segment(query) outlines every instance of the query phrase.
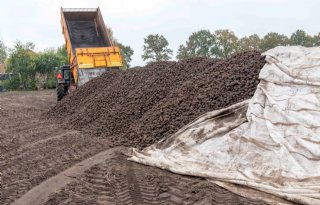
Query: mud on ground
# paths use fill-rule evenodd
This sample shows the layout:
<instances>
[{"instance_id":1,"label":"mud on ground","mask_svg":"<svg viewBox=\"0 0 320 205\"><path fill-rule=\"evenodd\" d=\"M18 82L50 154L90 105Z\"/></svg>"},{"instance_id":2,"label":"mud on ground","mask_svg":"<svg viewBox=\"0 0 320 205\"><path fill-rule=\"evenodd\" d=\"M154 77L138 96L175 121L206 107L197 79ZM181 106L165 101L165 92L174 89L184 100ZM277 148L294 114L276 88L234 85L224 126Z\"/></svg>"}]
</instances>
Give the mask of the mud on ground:
<instances>
[{"instance_id":1,"label":"mud on ground","mask_svg":"<svg viewBox=\"0 0 320 205\"><path fill-rule=\"evenodd\" d=\"M10 204L26 193L27 191L40 184L47 179L58 174L79 162L109 148L110 143L105 139L87 135L79 131L70 129L66 131L59 124L39 118L43 112L47 112L49 108L55 104L55 96L54 91L37 91L35 92L9 92L0 94L0 198L0 204ZM70 184L52 193L44 204L171 204L262 204L261 202L246 199L205 181L199 178L194 178L177 175L156 168L148 167L124 160L127 158L119 153L114 157L92 167Z\"/></svg>"}]
</instances>

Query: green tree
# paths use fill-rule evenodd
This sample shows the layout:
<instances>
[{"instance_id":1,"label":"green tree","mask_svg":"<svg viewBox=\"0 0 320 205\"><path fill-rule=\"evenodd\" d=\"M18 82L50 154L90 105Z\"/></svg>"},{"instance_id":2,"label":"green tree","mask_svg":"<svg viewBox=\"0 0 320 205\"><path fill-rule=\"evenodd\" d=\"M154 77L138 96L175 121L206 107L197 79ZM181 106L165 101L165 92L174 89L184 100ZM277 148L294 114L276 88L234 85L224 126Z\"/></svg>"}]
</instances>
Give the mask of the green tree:
<instances>
[{"instance_id":1,"label":"green tree","mask_svg":"<svg viewBox=\"0 0 320 205\"><path fill-rule=\"evenodd\" d=\"M17 76L18 80L16 81L20 83L19 88L21 85L23 89L36 89L36 69L35 62L36 54L33 50L34 48L34 44L29 42L24 44L22 42L18 41L19 42L16 42L13 49L11 49L9 57L6 62L6 68L8 72L14 73Z\"/></svg>"},{"instance_id":2,"label":"green tree","mask_svg":"<svg viewBox=\"0 0 320 205\"><path fill-rule=\"evenodd\" d=\"M318 34L313 36L313 42L314 42L313 46L320 46L320 33L318 33Z\"/></svg>"},{"instance_id":3,"label":"green tree","mask_svg":"<svg viewBox=\"0 0 320 205\"><path fill-rule=\"evenodd\" d=\"M314 46L315 42L315 40L312 36L308 35L305 31L301 30L298 30L292 34L290 38L290 44L293 45L298 45L307 47L311 47Z\"/></svg>"},{"instance_id":4,"label":"green tree","mask_svg":"<svg viewBox=\"0 0 320 205\"><path fill-rule=\"evenodd\" d=\"M180 45L178 49L176 58L179 60L188 59L188 58L192 58L192 55L191 55L189 50L188 50L187 46L186 46L182 44L183 45Z\"/></svg>"},{"instance_id":5,"label":"green tree","mask_svg":"<svg viewBox=\"0 0 320 205\"><path fill-rule=\"evenodd\" d=\"M129 46L126 46L121 43L117 43L116 45L120 48L123 59L124 65L123 67L126 69L130 68L130 63L132 60L132 56L134 53L133 49Z\"/></svg>"},{"instance_id":6,"label":"green tree","mask_svg":"<svg viewBox=\"0 0 320 205\"><path fill-rule=\"evenodd\" d=\"M109 38L109 40L110 40L112 44L116 45L118 42L118 41L114 36L113 30L109 27L107 25L106 27Z\"/></svg>"},{"instance_id":7,"label":"green tree","mask_svg":"<svg viewBox=\"0 0 320 205\"><path fill-rule=\"evenodd\" d=\"M0 64L3 64L5 61L7 57L7 48L3 42L3 41L0 40Z\"/></svg>"},{"instance_id":8,"label":"green tree","mask_svg":"<svg viewBox=\"0 0 320 205\"><path fill-rule=\"evenodd\" d=\"M55 67L60 67L61 65L61 56L59 56L57 51L54 49L47 49L42 52L38 53L38 54L35 59L35 66L36 72L44 76L45 81L44 82L44 86L47 90L48 86L48 81L50 78L50 77L54 76L54 71Z\"/></svg>"},{"instance_id":9,"label":"green tree","mask_svg":"<svg viewBox=\"0 0 320 205\"><path fill-rule=\"evenodd\" d=\"M236 53L238 50L238 38L235 34L235 33L227 29L223 30L216 30L214 33L216 40L216 48L217 56L224 59L228 58L232 55Z\"/></svg>"},{"instance_id":10,"label":"green tree","mask_svg":"<svg viewBox=\"0 0 320 205\"><path fill-rule=\"evenodd\" d=\"M56 52L59 58L60 63L59 66L66 65L70 64L69 63L68 54L65 43L64 45L63 45L59 47L58 47Z\"/></svg>"},{"instance_id":11,"label":"green tree","mask_svg":"<svg viewBox=\"0 0 320 205\"><path fill-rule=\"evenodd\" d=\"M126 69L130 68L130 63L132 60L132 56L134 53L133 49L129 46L127 46L123 44L116 38L114 36L113 30L109 27L106 26L109 37L113 45L118 46L120 48L123 59L123 68Z\"/></svg>"},{"instance_id":12,"label":"green tree","mask_svg":"<svg viewBox=\"0 0 320 205\"><path fill-rule=\"evenodd\" d=\"M239 40L239 50L242 51L248 51L255 50L259 51L260 49L261 40L259 36L256 34L254 34L247 37L244 37Z\"/></svg>"},{"instance_id":13,"label":"green tree","mask_svg":"<svg viewBox=\"0 0 320 205\"><path fill-rule=\"evenodd\" d=\"M168 46L169 44L165 37L162 35L157 34L155 35L149 35L144 39L144 43L143 50L144 52L142 56L142 59L145 61L149 60L150 62L165 61L170 60L173 52Z\"/></svg>"},{"instance_id":14,"label":"green tree","mask_svg":"<svg viewBox=\"0 0 320 205\"><path fill-rule=\"evenodd\" d=\"M215 42L215 38L213 34L208 30L200 30L200 31L192 33L185 45L180 45L180 46L177 53L177 59L181 60L184 59L195 57L214 57L215 55L215 46L214 48Z\"/></svg>"},{"instance_id":15,"label":"green tree","mask_svg":"<svg viewBox=\"0 0 320 205\"><path fill-rule=\"evenodd\" d=\"M279 46L286 46L290 44L290 41L288 37L284 35L273 32L271 32L264 36L262 40L261 39L260 49L263 51L265 51L273 48Z\"/></svg>"}]
</instances>

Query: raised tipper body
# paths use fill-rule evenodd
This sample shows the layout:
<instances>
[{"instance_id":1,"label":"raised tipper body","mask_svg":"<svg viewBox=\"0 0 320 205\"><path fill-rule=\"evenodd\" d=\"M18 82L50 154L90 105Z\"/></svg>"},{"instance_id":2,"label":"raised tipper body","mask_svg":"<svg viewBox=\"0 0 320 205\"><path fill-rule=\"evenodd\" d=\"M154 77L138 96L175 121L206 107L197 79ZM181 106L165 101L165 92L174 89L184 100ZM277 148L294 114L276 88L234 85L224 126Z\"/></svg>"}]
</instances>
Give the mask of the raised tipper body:
<instances>
[{"instance_id":1,"label":"raised tipper body","mask_svg":"<svg viewBox=\"0 0 320 205\"><path fill-rule=\"evenodd\" d=\"M65 40L65 44L67 49L70 66L63 66L57 76L58 80L57 89L58 100L60 100L66 95L78 87L84 84L90 80L100 75L110 68L119 68L123 66L123 62L120 49L119 47L113 45L112 41L102 17L101 12L99 8L61 8L61 22L62 30Z\"/></svg>"}]
</instances>

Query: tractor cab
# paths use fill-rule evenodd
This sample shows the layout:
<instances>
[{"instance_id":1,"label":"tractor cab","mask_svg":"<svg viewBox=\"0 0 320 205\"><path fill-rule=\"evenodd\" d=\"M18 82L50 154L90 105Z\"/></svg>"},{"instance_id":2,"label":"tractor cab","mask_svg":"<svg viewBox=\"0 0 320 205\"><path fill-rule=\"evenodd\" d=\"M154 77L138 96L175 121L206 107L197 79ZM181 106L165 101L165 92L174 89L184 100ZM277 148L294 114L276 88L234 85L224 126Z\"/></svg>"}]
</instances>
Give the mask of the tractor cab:
<instances>
[{"instance_id":1,"label":"tractor cab","mask_svg":"<svg viewBox=\"0 0 320 205\"><path fill-rule=\"evenodd\" d=\"M66 65L67 66L63 66L59 69L57 69L56 75L57 79L57 83L56 87L57 91L57 100L60 101L65 96L69 93L73 86L72 87L74 80L72 73L71 72L70 66Z\"/></svg>"},{"instance_id":2,"label":"tractor cab","mask_svg":"<svg viewBox=\"0 0 320 205\"><path fill-rule=\"evenodd\" d=\"M57 78L57 83L59 84L63 83L64 84L70 84L71 82L71 73L70 66L62 66L57 72L56 76Z\"/></svg>"}]
</instances>

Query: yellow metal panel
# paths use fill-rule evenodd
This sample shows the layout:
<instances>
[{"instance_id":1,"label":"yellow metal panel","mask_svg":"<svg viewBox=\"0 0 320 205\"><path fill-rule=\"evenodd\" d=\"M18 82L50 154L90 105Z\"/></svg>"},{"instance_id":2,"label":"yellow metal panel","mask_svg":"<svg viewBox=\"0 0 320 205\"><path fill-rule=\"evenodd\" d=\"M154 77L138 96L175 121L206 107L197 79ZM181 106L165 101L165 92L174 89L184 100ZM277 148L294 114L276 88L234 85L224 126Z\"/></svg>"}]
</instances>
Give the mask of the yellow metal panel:
<instances>
[{"instance_id":1,"label":"yellow metal panel","mask_svg":"<svg viewBox=\"0 0 320 205\"><path fill-rule=\"evenodd\" d=\"M64 34L66 48L68 53L68 57L70 65L71 65L74 58L74 55L72 51L72 47L68 31L68 29L62 10L61 11L61 22L62 30L63 36Z\"/></svg>"},{"instance_id":2,"label":"yellow metal panel","mask_svg":"<svg viewBox=\"0 0 320 205\"><path fill-rule=\"evenodd\" d=\"M76 67L72 67L71 70L72 71L75 82L76 84L78 80L78 75L77 68Z\"/></svg>"},{"instance_id":3,"label":"yellow metal panel","mask_svg":"<svg viewBox=\"0 0 320 205\"><path fill-rule=\"evenodd\" d=\"M61 20L62 32L64 36L70 65L74 78L76 84L78 80L78 70L81 69L98 68L119 67L123 66L122 56L118 47L113 47L85 48L77 48L72 43L69 33L69 28L67 24L67 18L70 18L70 12L72 12L75 20L80 20L86 16L88 12L96 12L95 22L99 25L97 25L102 31L102 35L106 41L104 46L110 46L112 44L101 15L100 9L61 9Z\"/></svg>"},{"instance_id":4,"label":"yellow metal panel","mask_svg":"<svg viewBox=\"0 0 320 205\"><path fill-rule=\"evenodd\" d=\"M118 47L98 47L94 48L76 48L76 56L78 68L82 69L91 68L97 68L116 67L122 67L123 65L122 57L120 52L120 48Z\"/></svg>"}]
</instances>

